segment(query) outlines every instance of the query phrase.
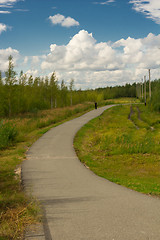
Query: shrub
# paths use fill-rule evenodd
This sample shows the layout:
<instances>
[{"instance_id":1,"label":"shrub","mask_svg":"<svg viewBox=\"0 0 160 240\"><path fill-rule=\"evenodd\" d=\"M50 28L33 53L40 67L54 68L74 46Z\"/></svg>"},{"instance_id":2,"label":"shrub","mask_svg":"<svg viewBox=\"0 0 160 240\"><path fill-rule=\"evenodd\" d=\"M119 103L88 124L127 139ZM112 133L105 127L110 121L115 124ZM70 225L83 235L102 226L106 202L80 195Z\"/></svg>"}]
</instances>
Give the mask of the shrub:
<instances>
[{"instance_id":1,"label":"shrub","mask_svg":"<svg viewBox=\"0 0 160 240\"><path fill-rule=\"evenodd\" d=\"M2 149L6 148L14 143L18 134L16 127L11 123L9 122L5 122L5 124L2 120L0 123L0 149Z\"/></svg>"}]
</instances>

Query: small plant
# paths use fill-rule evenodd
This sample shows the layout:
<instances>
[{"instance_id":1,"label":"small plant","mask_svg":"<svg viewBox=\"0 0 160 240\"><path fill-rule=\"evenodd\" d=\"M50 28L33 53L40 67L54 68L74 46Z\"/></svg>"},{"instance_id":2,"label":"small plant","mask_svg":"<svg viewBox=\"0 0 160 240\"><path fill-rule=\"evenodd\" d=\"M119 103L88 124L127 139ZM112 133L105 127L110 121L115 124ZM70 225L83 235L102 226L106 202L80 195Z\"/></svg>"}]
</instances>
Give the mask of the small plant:
<instances>
[{"instance_id":1,"label":"small plant","mask_svg":"<svg viewBox=\"0 0 160 240\"><path fill-rule=\"evenodd\" d=\"M6 122L2 121L0 123L0 149L2 149L6 148L11 145L16 141L16 138L18 134L16 127L10 122Z\"/></svg>"}]
</instances>

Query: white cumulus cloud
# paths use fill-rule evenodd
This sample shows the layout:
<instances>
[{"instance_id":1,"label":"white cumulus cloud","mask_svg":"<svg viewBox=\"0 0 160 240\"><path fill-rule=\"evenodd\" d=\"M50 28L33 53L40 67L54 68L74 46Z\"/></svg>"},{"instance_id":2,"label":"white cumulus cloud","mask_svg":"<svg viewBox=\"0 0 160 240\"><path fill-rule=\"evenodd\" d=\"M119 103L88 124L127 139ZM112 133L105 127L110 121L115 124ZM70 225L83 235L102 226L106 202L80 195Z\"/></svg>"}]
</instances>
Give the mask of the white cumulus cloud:
<instances>
[{"instance_id":1,"label":"white cumulus cloud","mask_svg":"<svg viewBox=\"0 0 160 240\"><path fill-rule=\"evenodd\" d=\"M25 56L24 59L23 64L26 65L27 64L29 59L28 56Z\"/></svg>"},{"instance_id":2,"label":"white cumulus cloud","mask_svg":"<svg viewBox=\"0 0 160 240\"><path fill-rule=\"evenodd\" d=\"M8 66L8 56L12 55L16 64L18 59L20 69L25 63L25 71L29 77L30 73L34 76L43 76L48 75L55 70L60 83L63 78L68 84L71 78L74 78L76 88L84 89L126 84L127 83L132 83L136 81L140 81L144 75L148 75L148 68L151 68L151 76L152 80L160 77L160 35L149 34L144 38L137 39L129 37L125 39L121 39L115 42L97 42L93 35L84 30L82 30L75 34L66 45L61 45L51 44L49 54L40 56L31 56L27 57L20 56L18 50L10 48L4 49L0 49L0 70L5 71Z\"/></svg>"},{"instance_id":3,"label":"white cumulus cloud","mask_svg":"<svg viewBox=\"0 0 160 240\"><path fill-rule=\"evenodd\" d=\"M19 51L15 49L13 49L10 47L6 49L0 49L0 71L6 71L6 70L8 67L8 58L11 54L13 56L14 64L15 65L17 60L19 59L20 55L19 56Z\"/></svg>"},{"instance_id":4,"label":"white cumulus cloud","mask_svg":"<svg viewBox=\"0 0 160 240\"><path fill-rule=\"evenodd\" d=\"M148 18L152 19L154 21L158 24L160 24L160 1L158 0L146 0L148 1L140 0L130 0L129 3L133 4L133 9L144 14Z\"/></svg>"},{"instance_id":5,"label":"white cumulus cloud","mask_svg":"<svg viewBox=\"0 0 160 240\"><path fill-rule=\"evenodd\" d=\"M49 18L51 21L53 25L58 25L58 24L64 27L65 27L79 26L80 25L79 22L74 19L70 17L66 17L60 14L55 14L57 15L51 16Z\"/></svg>"},{"instance_id":6,"label":"white cumulus cloud","mask_svg":"<svg viewBox=\"0 0 160 240\"><path fill-rule=\"evenodd\" d=\"M28 76L26 77L30 77L32 75L33 78L37 77L39 74L38 70L36 69L34 70L29 70L25 72L27 73L24 73Z\"/></svg>"},{"instance_id":7,"label":"white cumulus cloud","mask_svg":"<svg viewBox=\"0 0 160 240\"><path fill-rule=\"evenodd\" d=\"M42 69L53 69L53 65L57 69L61 70L65 69L81 71L81 70L100 71L108 69L109 70L113 70L121 67L121 62L114 49L106 43L96 43L96 41L91 34L84 30L82 30L74 36L66 46L57 46L55 43L50 46L51 53L47 56L45 61L42 64Z\"/></svg>"},{"instance_id":8,"label":"white cumulus cloud","mask_svg":"<svg viewBox=\"0 0 160 240\"><path fill-rule=\"evenodd\" d=\"M74 78L77 86L82 88L93 87L97 87L109 85L123 84L140 80L143 75L148 72L148 68L151 68L154 73L154 77L158 77L160 66L160 35L155 35L151 33L144 38L135 39L130 37L126 39L121 39L113 43L102 42L98 43L91 33L84 30L82 30L74 36L72 38L67 45L61 45L51 44L50 48L50 52L42 61L41 67L42 71L56 71L61 79L69 79Z\"/></svg>"},{"instance_id":9,"label":"white cumulus cloud","mask_svg":"<svg viewBox=\"0 0 160 240\"><path fill-rule=\"evenodd\" d=\"M32 64L34 65L38 64L40 60L38 56L32 56Z\"/></svg>"}]
</instances>

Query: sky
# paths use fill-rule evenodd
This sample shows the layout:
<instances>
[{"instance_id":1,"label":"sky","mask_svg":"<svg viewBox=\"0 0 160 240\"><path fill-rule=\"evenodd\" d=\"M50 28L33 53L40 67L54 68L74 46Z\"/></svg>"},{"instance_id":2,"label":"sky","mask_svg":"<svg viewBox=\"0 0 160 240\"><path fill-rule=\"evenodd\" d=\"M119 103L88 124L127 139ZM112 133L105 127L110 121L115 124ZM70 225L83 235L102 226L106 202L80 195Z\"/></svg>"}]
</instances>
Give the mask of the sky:
<instances>
[{"instance_id":1,"label":"sky","mask_svg":"<svg viewBox=\"0 0 160 240\"><path fill-rule=\"evenodd\" d=\"M8 66L8 56L12 54L14 61L15 69L18 75L21 70L28 76L50 76L55 70L59 83L63 79L68 85L71 79L74 79L76 89L84 89L120 85L142 81L145 74L148 79L148 69L151 69L151 80L160 78L160 0L66 0L0 0L0 71L5 72Z\"/></svg>"}]
</instances>

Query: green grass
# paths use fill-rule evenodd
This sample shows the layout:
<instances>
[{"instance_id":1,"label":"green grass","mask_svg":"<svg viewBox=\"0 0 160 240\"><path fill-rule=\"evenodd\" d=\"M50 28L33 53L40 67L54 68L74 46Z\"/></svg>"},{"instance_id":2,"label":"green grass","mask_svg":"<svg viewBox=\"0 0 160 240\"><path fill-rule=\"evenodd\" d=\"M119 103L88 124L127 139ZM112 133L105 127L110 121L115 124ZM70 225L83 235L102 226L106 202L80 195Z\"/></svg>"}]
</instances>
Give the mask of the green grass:
<instances>
[{"instance_id":1,"label":"green grass","mask_svg":"<svg viewBox=\"0 0 160 240\"><path fill-rule=\"evenodd\" d=\"M104 101L104 105L118 104L122 104L135 103L140 103L139 99L134 98L130 98L126 97L127 98L123 98L109 99Z\"/></svg>"},{"instance_id":2,"label":"green grass","mask_svg":"<svg viewBox=\"0 0 160 240\"><path fill-rule=\"evenodd\" d=\"M41 136L51 128L56 126L72 118L77 117L93 108L94 104L85 104L81 105L60 109L57 109L42 111L36 114L30 115L18 116L17 118L11 119L6 119L2 121L8 123L4 126L4 130L0 136L2 142L4 137L8 136L8 133L14 133L12 130L16 128L16 136L11 143L6 141L6 144L0 152L0 240L23 239L23 233L25 228L29 225L39 222L41 218L41 213L38 201L37 201L24 193L23 188L21 184L21 175L15 170L20 166L22 162L25 158L25 154L29 147Z\"/></svg>"},{"instance_id":3,"label":"green grass","mask_svg":"<svg viewBox=\"0 0 160 240\"><path fill-rule=\"evenodd\" d=\"M40 221L41 215L39 204L36 200L31 198L24 193L21 183L21 176L14 170L20 166L22 162L25 158L25 153L34 142L51 128L56 126L66 121L79 116L88 111L94 108L94 103L88 103L86 104L80 104L76 106L59 109L47 110L34 113L25 114L12 119L4 119L3 122L9 122L9 128L12 133L12 126L15 126L16 131L16 135L10 145L6 145L0 152L0 240L23 239L23 232L26 227L27 226L36 222ZM124 99L120 99L119 102L117 98L116 103L120 103L129 101L134 101L136 100ZM102 103L105 104L106 102Z\"/></svg>"},{"instance_id":4,"label":"green grass","mask_svg":"<svg viewBox=\"0 0 160 240\"><path fill-rule=\"evenodd\" d=\"M143 193L160 196L160 117L159 113L151 112L143 105L135 105L133 108L133 114L130 121L128 118L130 111L130 106L118 106L107 110L104 114L85 125L76 135L74 145L77 153L81 161L85 163L90 169L98 175L111 181Z\"/></svg>"}]
</instances>

